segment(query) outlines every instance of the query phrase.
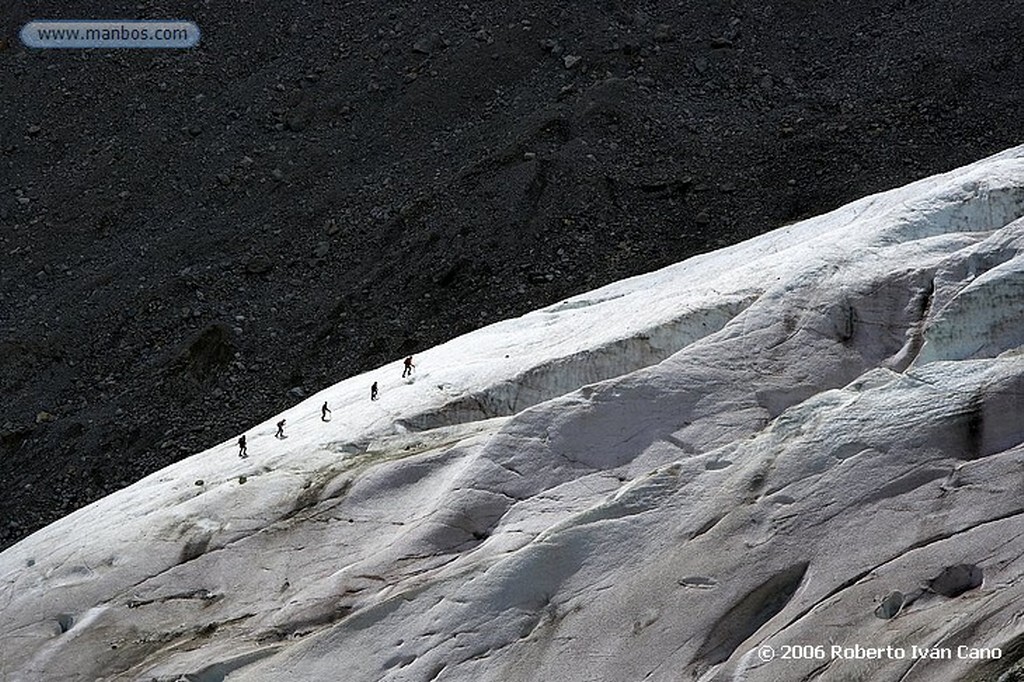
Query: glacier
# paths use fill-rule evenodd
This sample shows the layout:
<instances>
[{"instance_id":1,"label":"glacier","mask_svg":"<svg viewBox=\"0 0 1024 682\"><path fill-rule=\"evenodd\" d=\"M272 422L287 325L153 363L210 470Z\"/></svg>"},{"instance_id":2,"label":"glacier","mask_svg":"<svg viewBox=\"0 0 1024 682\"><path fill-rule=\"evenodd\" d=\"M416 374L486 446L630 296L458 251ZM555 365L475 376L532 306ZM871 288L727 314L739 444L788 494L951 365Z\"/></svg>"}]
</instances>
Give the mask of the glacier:
<instances>
[{"instance_id":1,"label":"glacier","mask_svg":"<svg viewBox=\"0 0 1024 682\"><path fill-rule=\"evenodd\" d=\"M469 333L418 355L414 377L401 380L401 361L340 382L247 431L249 458L240 460L233 440L181 461L52 524L0 554L0 680L378 680L387 682L650 680L1014 680L1024 671L1024 146L960 169L854 202L834 212ZM274 438L275 422L287 418L286 439ZM329 423L319 419L324 400L334 412ZM380 384L380 400L368 400L372 382Z\"/></svg>"}]
</instances>

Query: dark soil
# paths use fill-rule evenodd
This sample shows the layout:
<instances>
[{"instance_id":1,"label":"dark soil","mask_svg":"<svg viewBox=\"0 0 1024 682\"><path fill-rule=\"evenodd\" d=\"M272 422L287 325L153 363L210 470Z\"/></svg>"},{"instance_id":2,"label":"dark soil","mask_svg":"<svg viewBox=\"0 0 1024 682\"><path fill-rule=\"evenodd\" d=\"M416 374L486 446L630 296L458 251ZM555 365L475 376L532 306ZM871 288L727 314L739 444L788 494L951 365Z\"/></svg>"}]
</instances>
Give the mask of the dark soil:
<instances>
[{"instance_id":1,"label":"dark soil","mask_svg":"<svg viewBox=\"0 0 1024 682\"><path fill-rule=\"evenodd\" d=\"M1024 5L993 0L702 2L527 2L107 2L63 0L44 12L40 3L7 2L0 20L0 500L0 549L58 518L167 464L226 439L324 386L473 329L630 275L642 273L1018 144L1024 99ZM191 18L204 30L200 48L184 51L33 51L22 46L17 33L30 18Z\"/></svg>"}]
</instances>

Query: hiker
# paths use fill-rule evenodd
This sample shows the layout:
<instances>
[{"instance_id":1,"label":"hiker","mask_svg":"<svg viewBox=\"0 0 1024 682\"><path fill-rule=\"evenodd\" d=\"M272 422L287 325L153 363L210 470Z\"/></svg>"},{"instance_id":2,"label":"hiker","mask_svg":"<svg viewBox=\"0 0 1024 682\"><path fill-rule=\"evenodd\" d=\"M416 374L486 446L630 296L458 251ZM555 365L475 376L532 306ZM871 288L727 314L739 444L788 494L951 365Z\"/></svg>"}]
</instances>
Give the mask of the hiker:
<instances>
[{"instance_id":1,"label":"hiker","mask_svg":"<svg viewBox=\"0 0 1024 682\"><path fill-rule=\"evenodd\" d=\"M247 458L247 452L246 437L244 434L238 439L239 453L239 458Z\"/></svg>"},{"instance_id":2,"label":"hiker","mask_svg":"<svg viewBox=\"0 0 1024 682\"><path fill-rule=\"evenodd\" d=\"M411 375L415 367L412 356L407 356L404 361L404 369L402 377L404 378Z\"/></svg>"},{"instance_id":3,"label":"hiker","mask_svg":"<svg viewBox=\"0 0 1024 682\"><path fill-rule=\"evenodd\" d=\"M377 382L374 382L371 387L370 397L371 395L371 401L376 401L378 398L378 386Z\"/></svg>"},{"instance_id":4,"label":"hiker","mask_svg":"<svg viewBox=\"0 0 1024 682\"><path fill-rule=\"evenodd\" d=\"M328 402L325 401L321 409L321 419L325 422L329 421L328 416L331 412L328 406Z\"/></svg>"},{"instance_id":5,"label":"hiker","mask_svg":"<svg viewBox=\"0 0 1024 682\"><path fill-rule=\"evenodd\" d=\"M274 436L280 439L285 437L284 432L284 426L287 420L283 419L277 423L277 432Z\"/></svg>"}]
</instances>

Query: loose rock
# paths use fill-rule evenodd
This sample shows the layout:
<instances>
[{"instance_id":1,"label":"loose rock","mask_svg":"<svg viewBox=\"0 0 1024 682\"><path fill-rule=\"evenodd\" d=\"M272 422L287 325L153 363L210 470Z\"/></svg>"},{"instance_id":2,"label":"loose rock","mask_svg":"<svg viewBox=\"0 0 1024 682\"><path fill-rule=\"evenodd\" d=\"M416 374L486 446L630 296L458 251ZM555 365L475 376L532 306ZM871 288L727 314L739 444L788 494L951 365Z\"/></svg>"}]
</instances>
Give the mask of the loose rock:
<instances>
[{"instance_id":1,"label":"loose rock","mask_svg":"<svg viewBox=\"0 0 1024 682\"><path fill-rule=\"evenodd\" d=\"M675 36L673 28L670 24L663 23L657 25L654 30L654 34L653 35L655 42L662 43L671 42L675 40Z\"/></svg>"}]
</instances>

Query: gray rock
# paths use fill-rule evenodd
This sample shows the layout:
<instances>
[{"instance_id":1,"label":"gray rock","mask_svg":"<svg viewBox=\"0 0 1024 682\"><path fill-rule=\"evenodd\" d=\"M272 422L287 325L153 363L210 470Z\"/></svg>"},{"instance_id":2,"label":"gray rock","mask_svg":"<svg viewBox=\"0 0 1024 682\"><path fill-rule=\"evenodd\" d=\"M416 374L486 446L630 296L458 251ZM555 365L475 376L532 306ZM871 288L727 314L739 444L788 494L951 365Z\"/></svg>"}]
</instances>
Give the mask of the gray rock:
<instances>
[{"instance_id":1,"label":"gray rock","mask_svg":"<svg viewBox=\"0 0 1024 682\"><path fill-rule=\"evenodd\" d=\"M896 617L904 605L904 595L898 591L894 591L885 596L876 608L874 613L878 618L887 620Z\"/></svg>"},{"instance_id":2,"label":"gray rock","mask_svg":"<svg viewBox=\"0 0 1024 682\"><path fill-rule=\"evenodd\" d=\"M655 42L662 43L671 42L675 40L675 35L673 27L669 24L665 23L661 23L655 27L653 35Z\"/></svg>"},{"instance_id":3,"label":"gray rock","mask_svg":"<svg viewBox=\"0 0 1024 682\"><path fill-rule=\"evenodd\" d=\"M428 55L443 49L447 46L447 41L443 40L438 33L434 33L427 36L422 37L414 42L411 49L414 53Z\"/></svg>"},{"instance_id":4,"label":"gray rock","mask_svg":"<svg viewBox=\"0 0 1024 682\"><path fill-rule=\"evenodd\" d=\"M954 598L967 591L980 587L983 581L983 570L975 564L958 564L946 568L936 577L930 581L929 586L930 590L937 594L950 598Z\"/></svg>"}]
</instances>

